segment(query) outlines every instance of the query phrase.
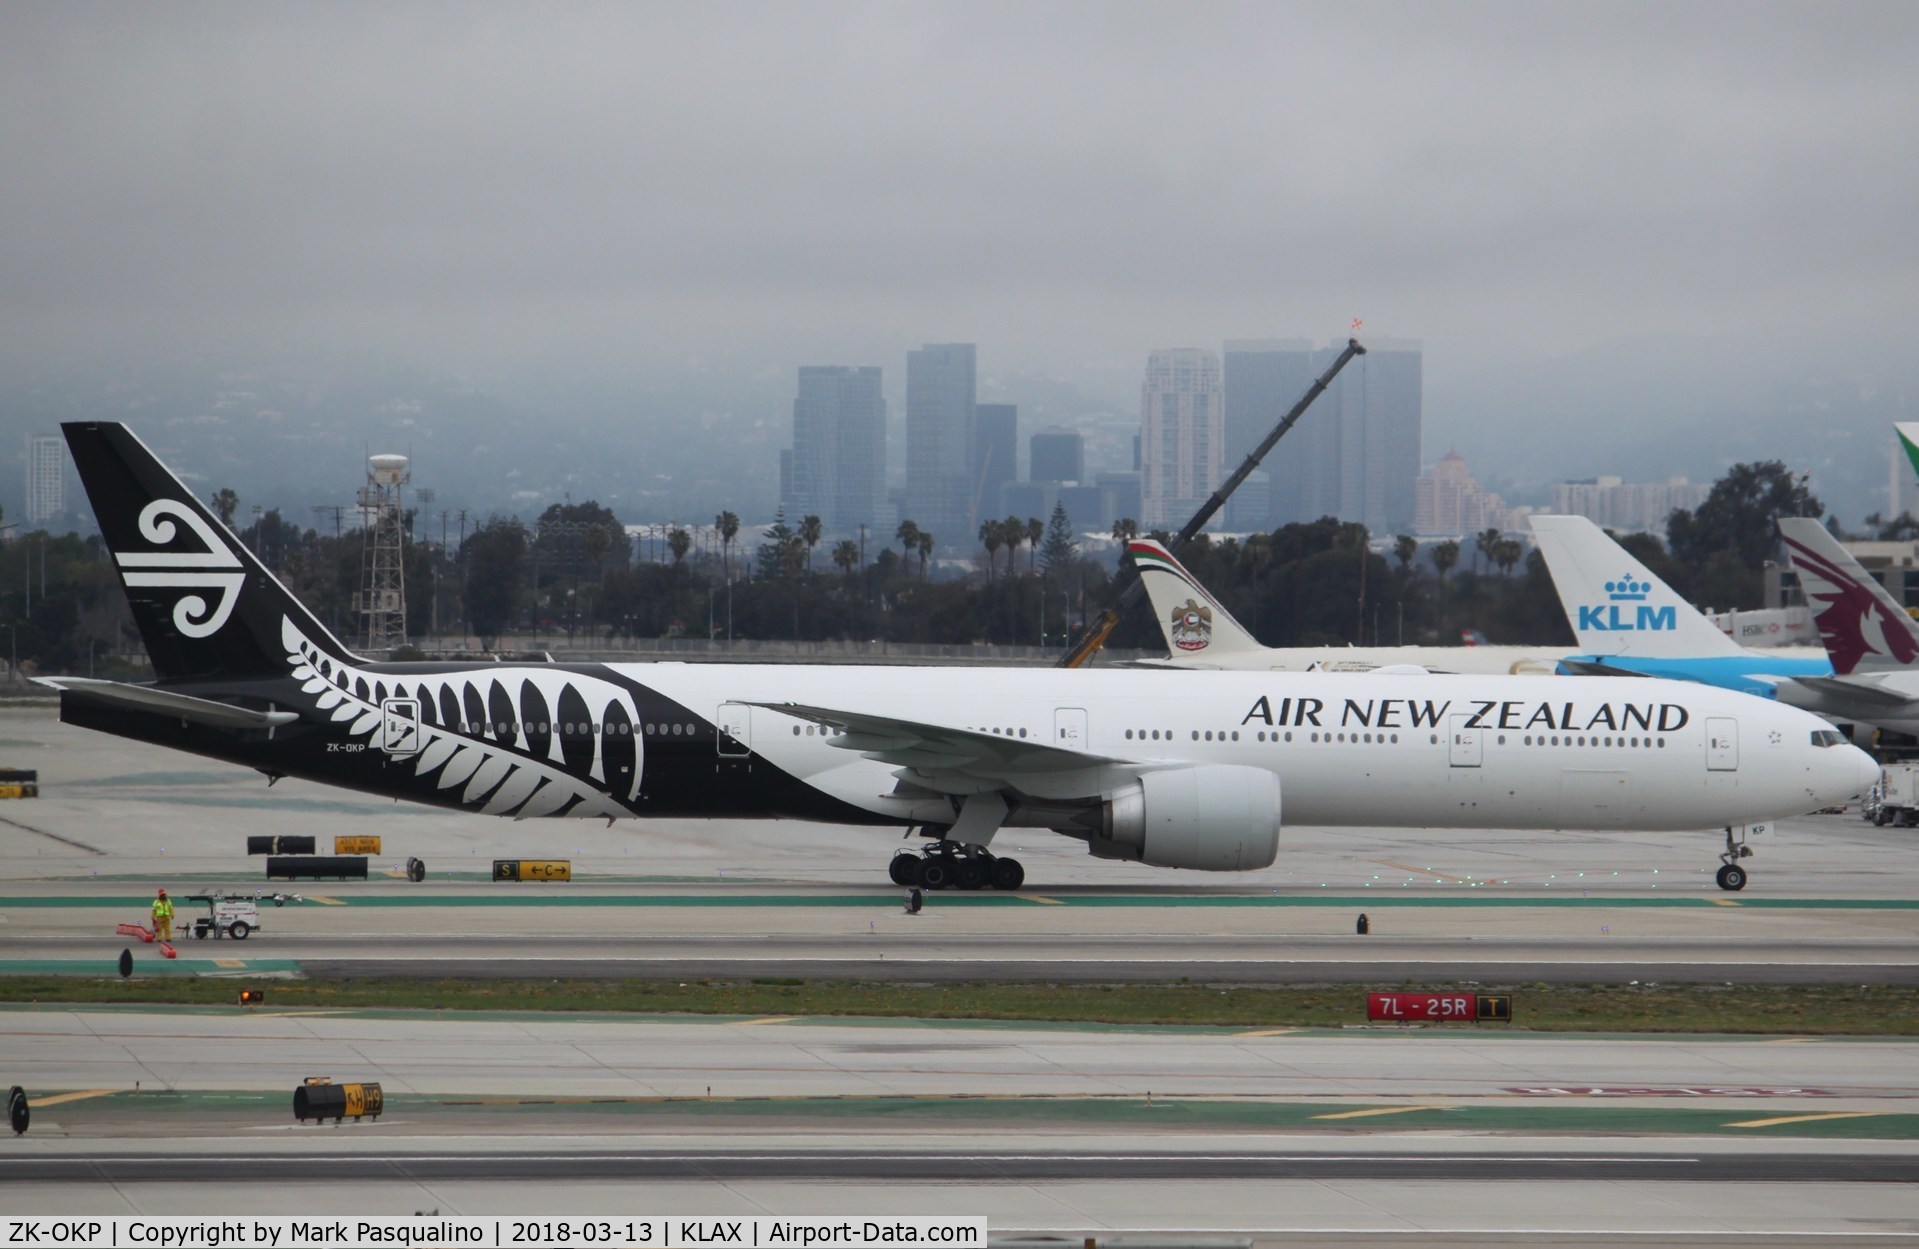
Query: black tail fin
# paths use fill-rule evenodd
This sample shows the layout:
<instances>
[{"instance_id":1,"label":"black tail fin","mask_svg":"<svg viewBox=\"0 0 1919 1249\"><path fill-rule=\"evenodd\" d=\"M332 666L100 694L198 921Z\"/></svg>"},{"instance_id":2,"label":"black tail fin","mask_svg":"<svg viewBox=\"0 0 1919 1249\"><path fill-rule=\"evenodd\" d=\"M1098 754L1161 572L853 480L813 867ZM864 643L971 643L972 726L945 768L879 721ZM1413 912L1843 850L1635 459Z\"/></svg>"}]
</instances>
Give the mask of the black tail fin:
<instances>
[{"instance_id":1,"label":"black tail fin","mask_svg":"<svg viewBox=\"0 0 1919 1249\"><path fill-rule=\"evenodd\" d=\"M65 423L62 428L107 547L112 554L157 677L162 681L286 675L288 668L282 630L287 621L335 658L352 659L351 655L123 423Z\"/></svg>"}]
</instances>

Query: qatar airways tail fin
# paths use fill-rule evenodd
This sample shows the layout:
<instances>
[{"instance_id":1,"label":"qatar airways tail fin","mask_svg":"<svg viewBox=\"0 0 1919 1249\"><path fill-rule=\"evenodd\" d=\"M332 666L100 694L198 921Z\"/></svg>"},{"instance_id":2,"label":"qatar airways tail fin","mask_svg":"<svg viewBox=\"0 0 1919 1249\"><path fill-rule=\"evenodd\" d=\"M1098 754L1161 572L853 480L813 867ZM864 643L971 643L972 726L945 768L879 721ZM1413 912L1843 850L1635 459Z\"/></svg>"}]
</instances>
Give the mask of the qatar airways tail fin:
<instances>
[{"instance_id":1,"label":"qatar airways tail fin","mask_svg":"<svg viewBox=\"0 0 1919 1249\"><path fill-rule=\"evenodd\" d=\"M1830 533L1820 521L1807 518L1783 518L1778 522L1789 558L1798 577L1836 675L1902 670L1919 665L1919 625Z\"/></svg>"},{"instance_id":2,"label":"qatar airways tail fin","mask_svg":"<svg viewBox=\"0 0 1919 1249\"><path fill-rule=\"evenodd\" d=\"M1642 658L1694 658L1743 655L1738 645L1585 516L1531 516L1533 532L1582 651L1589 654Z\"/></svg>"},{"instance_id":3,"label":"qatar airways tail fin","mask_svg":"<svg viewBox=\"0 0 1919 1249\"><path fill-rule=\"evenodd\" d=\"M1267 650L1208 593L1162 544L1150 539L1134 539L1127 544L1139 572L1171 654L1175 659L1186 658L1222 661L1249 658Z\"/></svg>"}]
</instances>

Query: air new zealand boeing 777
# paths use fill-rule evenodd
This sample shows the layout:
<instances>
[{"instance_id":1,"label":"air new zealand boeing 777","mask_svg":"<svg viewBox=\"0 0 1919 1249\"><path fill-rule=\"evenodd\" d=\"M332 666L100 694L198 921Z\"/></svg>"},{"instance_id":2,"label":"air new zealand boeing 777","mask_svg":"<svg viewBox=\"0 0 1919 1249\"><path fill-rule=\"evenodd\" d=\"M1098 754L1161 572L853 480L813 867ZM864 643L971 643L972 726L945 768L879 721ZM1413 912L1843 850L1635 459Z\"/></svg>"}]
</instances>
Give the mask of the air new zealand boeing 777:
<instances>
[{"instance_id":1,"label":"air new zealand boeing 777","mask_svg":"<svg viewBox=\"0 0 1919 1249\"><path fill-rule=\"evenodd\" d=\"M637 663L380 662L352 654L122 424L70 423L63 429L156 671L151 685L56 677L64 721L288 776L501 817L783 818L920 829L929 848L893 859L895 882L1015 889L1024 881L1020 864L989 849L1000 827L1044 828L1084 842L1095 857L1212 871L1261 869L1276 860L1282 813L1300 825L1727 831L1721 885L1744 886L1738 829L1846 800L1877 778L1871 760L1806 711L1696 684L1574 676L1484 676Z\"/></svg>"}]
</instances>

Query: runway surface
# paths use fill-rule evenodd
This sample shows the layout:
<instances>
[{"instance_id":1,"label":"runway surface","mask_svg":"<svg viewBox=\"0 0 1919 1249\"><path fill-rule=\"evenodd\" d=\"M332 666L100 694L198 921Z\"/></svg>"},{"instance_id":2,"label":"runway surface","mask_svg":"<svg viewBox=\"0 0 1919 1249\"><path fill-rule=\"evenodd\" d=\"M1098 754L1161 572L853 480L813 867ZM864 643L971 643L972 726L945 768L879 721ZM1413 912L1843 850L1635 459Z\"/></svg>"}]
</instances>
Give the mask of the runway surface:
<instances>
[{"instance_id":1,"label":"runway surface","mask_svg":"<svg viewBox=\"0 0 1919 1249\"><path fill-rule=\"evenodd\" d=\"M26 1084L37 1104L29 1135L0 1139L0 1203L84 1213L324 1212L348 1189L363 1212L989 1213L995 1232L1221 1234L1333 1244L1340 1236L1444 1244L1626 1237L1634 1244L1919 1241L1919 1042L1089 1027L833 1020L490 1016L445 1020L430 1012L118 1011L17 1006L0 1010L0 1084ZM154 886L298 891L247 943L182 941L174 962L135 942L136 975L817 977L1231 982L1678 981L1916 983L1919 895L1907 866L1913 834L1831 814L1788 821L1758 842L1751 887L1737 896L1713 888L1717 835L1426 833L1419 830L1286 828L1274 868L1224 878L1093 860L1066 838L1008 833L994 848L1024 861L1031 887L1017 896L934 894L923 916L905 917L883 871L895 833L776 822L514 823L407 807L251 773L63 728L43 709L0 709L0 763L40 768L43 798L0 805L0 973L103 972L127 943L112 927L142 917ZM243 843L255 834L381 835L370 881L267 883ZM290 1120L291 1087L312 1074L381 1080L389 1110L378 1123L297 1127ZM578 878L569 885L493 884L491 859L570 858ZM424 885L393 874L413 855L430 867Z\"/></svg>"}]
</instances>

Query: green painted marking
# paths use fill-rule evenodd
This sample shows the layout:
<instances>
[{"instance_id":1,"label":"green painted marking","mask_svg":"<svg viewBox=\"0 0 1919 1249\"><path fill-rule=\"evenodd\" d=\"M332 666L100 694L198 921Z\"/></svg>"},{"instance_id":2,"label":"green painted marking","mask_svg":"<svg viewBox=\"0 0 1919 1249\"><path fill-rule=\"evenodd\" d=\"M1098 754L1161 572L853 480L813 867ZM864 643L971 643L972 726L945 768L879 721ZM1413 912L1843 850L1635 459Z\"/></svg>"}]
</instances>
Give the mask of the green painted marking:
<instances>
[{"instance_id":1,"label":"green painted marking","mask_svg":"<svg viewBox=\"0 0 1919 1249\"><path fill-rule=\"evenodd\" d=\"M221 954L222 960L242 962L244 967L219 967L212 958L187 958L165 959L152 949L141 946L128 946L143 951L135 955L135 978L162 976L214 976L239 977L300 972L301 963L292 959L255 959ZM117 953L109 957L82 959L0 959L0 975L77 975L93 977L117 977Z\"/></svg>"}]
</instances>

